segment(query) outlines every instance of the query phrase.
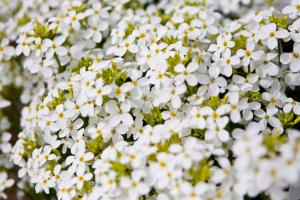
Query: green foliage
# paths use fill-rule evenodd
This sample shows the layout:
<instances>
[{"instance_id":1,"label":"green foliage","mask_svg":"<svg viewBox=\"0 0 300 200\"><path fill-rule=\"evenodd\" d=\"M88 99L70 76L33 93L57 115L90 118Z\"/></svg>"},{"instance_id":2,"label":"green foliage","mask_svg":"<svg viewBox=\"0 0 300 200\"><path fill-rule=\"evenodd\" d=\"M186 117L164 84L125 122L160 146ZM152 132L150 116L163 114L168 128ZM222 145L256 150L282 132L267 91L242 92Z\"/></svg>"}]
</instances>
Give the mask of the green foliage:
<instances>
[{"instance_id":1,"label":"green foliage","mask_svg":"<svg viewBox=\"0 0 300 200\"><path fill-rule=\"evenodd\" d=\"M275 23L278 29L279 28L286 29L288 25L287 22L287 16L275 16L273 15L269 17L270 23Z\"/></svg>"},{"instance_id":2,"label":"green foliage","mask_svg":"<svg viewBox=\"0 0 300 200\"><path fill-rule=\"evenodd\" d=\"M39 22L34 28L33 31L34 29L34 37L39 37L43 39L48 38L53 38L53 37L55 33L53 31L49 30L48 26L40 24Z\"/></svg>"},{"instance_id":3,"label":"green foliage","mask_svg":"<svg viewBox=\"0 0 300 200\"><path fill-rule=\"evenodd\" d=\"M154 153L150 154L147 158L147 160L152 161L156 161L157 152L158 153L163 152L167 152L169 151L169 147L173 144L180 143L181 141L181 139L178 134L172 134L171 138L168 140L163 141L157 144L157 149L156 153Z\"/></svg>"},{"instance_id":4,"label":"green foliage","mask_svg":"<svg viewBox=\"0 0 300 200\"><path fill-rule=\"evenodd\" d=\"M92 191L94 184L90 181L84 181L83 187L79 190L77 188L76 191L79 196L83 196L84 194L88 194ZM77 198L79 200L82 198L76 197L75 199Z\"/></svg>"},{"instance_id":5,"label":"green foliage","mask_svg":"<svg viewBox=\"0 0 300 200\"><path fill-rule=\"evenodd\" d=\"M285 127L292 127L299 123L300 121L300 114L299 116L295 116L293 112L292 111L288 113L280 112L279 117L280 121L282 122Z\"/></svg>"},{"instance_id":6,"label":"green foliage","mask_svg":"<svg viewBox=\"0 0 300 200\"><path fill-rule=\"evenodd\" d=\"M192 48L188 48L190 49L188 50L186 56L183 58L182 62L185 66L186 65L191 62L192 58Z\"/></svg>"},{"instance_id":7,"label":"green foliage","mask_svg":"<svg viewBox=\"0 0 300 200\"><path fill-rule=\"evenodd\" d=\"M171 15L169 14L164 13L164 12L160 10L156 13L161 19L161 24L164 25L168 22L170 21L171 17Z\"/></svg>"},{"instance_id":8,"label":"green foliage","mask_svg":"<svg viewBox=\"0 0 300 200\"><path fill-rule=\"evenodd\" d=\"M246 95L248 98L249 102L255 102L260 100L261 98L261 93L259 92L252 92L250 91L246 93Z\"/></svg>"},{"instance_id":9,"label":"green foliage","mask_svg":"<svg viewBox=\"0 0 300 200\"><path fill-rule=\"evenodd\" d=\"M101 135L99 136L93 140L91 140L87 142L87 147L86 145L87 150L91 152L95 155L98 155L102 153L100 152L102 152L104 148L104 143L103 138Z\"/></svg>"},{"instance_id":10,"label":"green foliage","mask_svg":"<svg viewBox=\"0 0 300 200\"><path fill-rule=\"evenodd\" d=\"M85 11L86 10L86 6L83 4L79 5L81 6L72 6L72 8L76 13L80 13Z\"/></svg>"},{"instance_id":11,"label":"green foliage","mask_svg":"<svg viewBox=\"0 0 300 200\"><path fill-rule=\"evenodd\" d=\"M17 20L17 25L19 26L23 26L30 22L31 19L30 18L26 13L23 17Z\"/></svg>"},{"instance_id":12,"label":"green foliage","mask_svg":"<svg viewBox=\"0 0 300 200\"><path fill-rule=\"evenodd\" d=\"M227 96L224 96L221 100L219 96L211 96L209 100L203 103L204 106L208 106L214 109L215 111L221 104L225 104L227 101Z\"/></svg>"},{"instance_id":13,"label":"green foliage","mask_svg":"<svg viewBox=\"0 0 300 200\"><path fill-rule=\"evenodd\" d=\"M170 37L166 37L164 38L164 42L169 45L173 44L179 41L178 38L171 36Z\"/></svg>"},{"instance_id":14,"label":"green foliage","mask_svg":"<svg viewBox=\"0 0 300 200\"><path fill-rule=\"evenodd\" d=\"M177 74L174 69L176 65L180 64L181 62L181 58L179 54L179 52L177 52L173 57L171 56L167 58L168 67L167 72L172 73L170 74L175 75Z\"/></svg>"},{"instance_id":15,"label":"green foliage","mask_svg":"<svg viewBox=\"0 0 300 200\"><path fill-rule=\"evenodd\" d=\"M126 80L127 79L127 75L124 69L119 69L115 63L112 63L112 68L109 68L103 69L101 73L99 75L98 73L98 78L102 78L105 84L110 84L114 82L119 86L123 84Z\"/></svg>"},{"instance_id":16,"label":"green foliage","mask_svg":"<svg viewBox=\"0 0 300 200\"><path fill-rule=\"evenodd\" d=\"M186 34L183 38L182 43L183 46L188 46L189 45L188 41L189 43L188 37Z\"/></svg>"},{"instance_id":17,"label":"green foliage","mask_svg":"<svg viewBox=\"0 0 300 200\"><path fill-rule=\"evenodd\" d=\"M194 167L190 168L188 172L191 177L191 182L194 186L195 185L200 182L204 182L208 180L211 177L212 173L210 167L211 169L212 164L213 163L208 160L209 159L205 159L201 161L197 167Z\"/></svg>"},{"instance_id":18,"label":"green foliage","mask_svg":"<svg viewBox=\"0 0 300 200\"><path fill-rule=\"evenodd\" d=\"M27 138L22 138L23 142L24 142L23 147L24 145L24 150L25 156L31 156L33 151L37 148L37 146L36 142Z\"/></svg>"},{"instance_id":19,"label":"green foliage","mask_svg":"<svg viewBox=\"0 0 300 200\"><path fill-rule=\"evenodd\" d=\"M232 39L235 44L233 48L231 48L231 51L233 55L236 54L239 49L246 49L247 37L246 37L242 35L238 36L240 37L235 37Z\"/></svg>"},{"instance_id":20,"label":"green foliage","mask_svg":"<svg viewBox=\"0 0 300 200\"><path fill-rule=\"evenodd\" d=\"M274 133L270 134L264 135L263 143L264 145L271 154L276 154L276 153L282 144L286 141L286 137L285 135L281 135L278 133Z\"/></svg>"},{"instance_id":21,"label":"green foliage","mask_svg":"<svg viewBox=\"0 0 300 200\"><path fill-rule=\"evenodd\" d=\"M112 170L114 170L117 174L117 182L119 182L121 177L124 176L129 176L131 172L131 171L128 166L129 165L126 165L116 161L112 161L110 162Z\"/></svg>"},{"instance_id":22,"label":"green foliage","mask_svg":"<svg viewBox=\"0 0 300 200\"><path fill-rule=\"evenodd\" d=\"M184 1L185 5L190 6L199 6L202 4L200 2L188 0L186 0Z\"/></svg>"},{"instance_id":23,"label":"green foliage","mask_svg":"<svg viewBox=\"0 0 300 200\"><path fill-rule=\"evenodd\" d=\"M49 110L54 110L56 107L57 106L65 102L66 100L64 93L60 90L58 92L58 96L53 98L53 100L52 101L48 103L48 106Z\"/></svg>"},{"instance_id":24,"label":"green foliage","mask_svg":"<svg viewBox=\"0 0 300 200\"><path fill-rule=\"evenodd\" d=\"M144 114L144 121L148 124L153 126L154 125L158 124L162 124L164 120L163 119L161 113L161 111L159 107L153 107L150 114Z\"/></svg>"},{"instance_id":25,"label":"green foliage","mask_svg":"<svg viewBox=\"0 0 300 200\"><path fill-rule=\"evenodd\" d=\"M81 68L86 67L86 68L90 67L93 63L93 59L88 57L86 58L81 58L78 64L72 71L72 72L77 73L79 73L81 69Z\"/></svg>"},{"instance_id":26,"label":"green foliage","mask_svg":"<svg viewBox=\"0 0 300 200\"><path fill-rule=\"evenodd\" d=\"M200 140L204 140L205 136L205 130L203 129L204 130L196 129L192 129L191 132L191 136L198 138Z\"/></svg>"},{"instance_id":27,"label":"green foliage","mask_svg":"<svg viewBox=\"0 0 300 200\"><path fill-rule=\"evenodd\" d=\"M72 87L70 86L69 85L68 91L70 99L73 99L74 97L74 92Z\"/></svg>"},{"instance_id":28,"label":"green foliage","mask_svg":"<svg viewBox=\"0 0 300 200\"><path fill-rule=\"evenodd\" d=\"M133 24L129 22L127 25L127 28L126 28L124 37L126 38L132 34L132 33L135 29Z\"/></svg>"}]
</instances>

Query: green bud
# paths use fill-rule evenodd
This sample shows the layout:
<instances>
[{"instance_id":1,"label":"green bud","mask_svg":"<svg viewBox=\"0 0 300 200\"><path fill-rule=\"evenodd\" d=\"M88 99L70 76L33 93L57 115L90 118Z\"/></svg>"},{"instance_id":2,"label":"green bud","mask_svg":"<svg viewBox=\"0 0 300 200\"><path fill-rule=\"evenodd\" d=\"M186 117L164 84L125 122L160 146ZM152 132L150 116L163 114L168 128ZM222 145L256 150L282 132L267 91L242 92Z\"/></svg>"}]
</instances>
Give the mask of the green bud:
<instances>
[{"instance_id":1,"label":"green bud","mask_svg":"<svg viewBox=\"0 0 300 200\"><path fill-rule=\"evenodd\" d=\"M188 46L189 44L189 40L186 34L183 38L182 43L183 46Z\"/></svg>"},{"instance_id":2,"label":"green bud","mask_svg":"<svg viewBox=\"0 0 300 200\"><path fill-rule=\"evenodd\" d=\"M260 92L252 92L250 91L246 93L246 95L248 98L249 102L253 102L258 101L261 99L261 95Z\"/></svg>"},{"instance_id":3,"label":"green bud","mask_svg":"<svg viewBox=\"0 0 300 200\"><path fill-rule=\"evenodd\" d=\"M53 100L52 101L48 103L49 110L54 110L56 107L57 106L65 102L66 100L64 93L60 90L58 92L58 96L53 98Z\"/></svg>"},{"instance_id":4,"label":"green bud","mask_svg":"<svg viewBox=\"0 0 300 200\"><path fill-rule=\"evenodd\" d=\"M285 135L281 135L278 133L274 133L270 134L264 135L263 142L264 145L271 154L276 154L276 153L279 149L282 144L286 141L286 137Z\"/></svg>"},{"instance_id":5,"label":"green bud","mask_svg":"<svg viewBox=\"0 0 300 200\"><path fill-rule=\"evenodd\" d=\"M173 44L177 42L178 42L178 38L171 36L170 37L166 37L164 38L164 42L169 45Z\"/></svg>"},{"instance_id":6,"label":"green bud","mask_svg":"<svg viewBox=\"0 0 300 200\"><path fill-rule=\"evenodd\" d=\"M103 151L104 147L104 143L103 138L102 136L99 136L93 140L88 141L87 144L87 150L93 153L94 155L98 155Z\"/></svg>"},{"instance_id":7,"label":"green bud","mask_svg":"<svg viewBox=\"0 0 300 200\"><path fill-rule=\"evenodd\" d=\"M25 152L26 155L31 156L33 151L33 150L37 148L37 143L34 141L27 138L23 138L24 144L23 144Z\"/></svg>"},{"instance_id":8,"label":"green bud","mask_svg":"<svg viewBox=\"0 0 300 200\"><path fill-rule=\"evenodd\" d=\"M176 65L180 64L181 62L181 58L179 54L179 52L177 52L172 58L171 56L167 58L167 62L169 66L168 65L167 72L168 72L175 76L177 74L174 69Z\"/></svg>"},{"instance_id":9,"label":"green bud","mask_svg":"<svg viewBox=\"0 0 300 200\"><path fill-rule=\"evenodd\" d=\"M86 10L86 6L82 4L83 5L77 6L72 6L72 8L76 13L80 13L85 11Z\"/></svg>"},{"instance_id":10,"label":"green bud","mask_svg":"<svg viewBox=\"0 0 300 200\"><path fill-rule=\"evenodd\" d=\"M235 41L235 46L232 48L231 49L232 54L236 54L239 49L246 49L247 37L246 37L242 35L238 36L240 37L235 37L231 40L233 40L234 43Z\"/></svg>"},{"instance_id":11,"label":"green bud","mask_svg":"<svg viewBox=\"0 0 300 200\"><path fill-rule=\"evenodd\" d=\"M211 96L209 100L203 103L204 106L208 106L214 109L215 110L218 108L221 103L221 100L219 96Z\"/></svg>"},{"instance_id":12,"label":"green bud","mask_svg":"<svg viewBox=\"0 0 300 200\"><path fill-rule=\"evenodd\" d=\"M287 22L287 16L275 16L273 15L269 17L270 23L275 23L278 29L279 28L286 29L288 25Z\"/></svg>"},{"instance_id":13,"label":"green bud","mask_svg":"<svg viewBox=\"0 0 300 200\"><path fill-rule=\"evenodd\" d=\"M126 75L125 69L119 69L115 63L112 63L112 68L107 68L102 70L101 74L99 74L98 73L97 78L102 78L105 84L110 84L114 82L119 86L120 86L125 82L127 78L127 73Z\"/></svg>"},{"instance_id":14,"label":"green bud","mask_svg":"<svg viewBox=\"0 0 300 200\"><path fill-rule=\"evenodd\" d=\"M279 118L283 125L287 125L293 121L294 117L294 113L292 112L287 113L281 112L280 111Z\"/></svg>"},{"instance_id":15,"label":"green bud","mask_svg":"<svg viewBox=\"0 0 300 200\"><path fill-rule=\"evenodd\" d=\"M285 127L292 127L299 123L300 121L300 115L297 116L296 117L292 111L288 113L280 112L279 117L280 120Z\"/></svg>"},{"instance_id":16,"label":"green bud","mask_svg":"<svg viewBox=\"0 0 300 200\"><path fill-rule=\"evenodd\" d=\"M135 29L133 24L129 22L127 25L127 28L126 28L124 37L126 38L132 34L132 33Z\"/></svg>"},{"instance_id":17,"label":"green bud","mask_svg":"<svg viewBox=\"0 0 300 200\"><path fill-rule=\"evenodd\" d=\"M51 32L48 28L48 26L44 25L38 23L34 28L34 35L35 37L39 37L43 39L48 38L50 37L51 33Z\"/></svg>"},{"instance_id":18,"label":"green bud","mask_svg":"<svg viewBox=\"0 0 300 200\"><path fill-rule=\"evenodd\" d=\"M86 58L81 58L78 64L72 71L72 72L77 73L79 73L82 67L83 69L84 67L86 68L90 67L93 63L93 59L88 57Z\"/></svg>"},{"instance_id":19,"label":"green bud","mask_svg":"<svg viewBox=\"0 0 300 200\"><path fill-rule=\"evenodd\" d=\"M31 19L30 18L26 13L22 18L18 19L17 23L19 27L20 26L24 26L25 25L29 22L30 22Z\"/></svg>"},{"instance_id":20,"label":"green bud","mask_svg":"<svg viewBox=\"0 0 300 200\"><path fill-rule=\"evenodd\" d=\"M202 130L198 129L192 129L191 131L191 135L194 137L198 138L200 140L204 140L205 136L205 131L203 128Z\"/></svg>"},{"instance_id":21,"label":"green bud","mask_svg":"<svg viewBox=\"0 0 300 200\"><path fill-rule=\"evenodd\" d=\"M190 6L199 6L202 4L200 2L188 0L186 0L184 1L185 5Z\"/></svg>"}]
</instances>

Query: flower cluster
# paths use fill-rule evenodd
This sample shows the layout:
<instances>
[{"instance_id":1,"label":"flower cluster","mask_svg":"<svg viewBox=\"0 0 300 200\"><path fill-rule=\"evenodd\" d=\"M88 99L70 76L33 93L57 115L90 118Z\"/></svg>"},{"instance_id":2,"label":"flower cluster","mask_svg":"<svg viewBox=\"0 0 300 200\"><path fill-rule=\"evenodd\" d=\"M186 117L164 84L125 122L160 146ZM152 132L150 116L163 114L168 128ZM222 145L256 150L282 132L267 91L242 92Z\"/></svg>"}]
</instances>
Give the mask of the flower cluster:
<instances>
[{"instance_id":1,"label":"flower cluster","mask_svg":"<svg viewBox=\"0 0 300 200\"><path fill-rule=\"evenodd\" d=\"M287 194L285 189L299 180L300 166L300 132L291 128L300 122L300 103L288 92L300 85L300 2L295 0L280 10L269 6L270 2L243 0L182 0L172 1L132 0L44 1L34 0L25 5L1 2L6 9L0 13L12 12L14 17L8 18L1 28L0 65L0 84L6 80L10 83L22 88L21 101L24 105L20 118L21 130L11 152L10 159L19 167L18 176L27 180L37 193L63 200L80 199L134 200L154 198L160 200L241 199L264 198L283 200ZM9 134L4 132L1 150L5 153L10 153ZM8 101L0 99L0 108L9 105ZM0 186L8 187L13 183L9 180Z\"/></svg>"}]
</instances>

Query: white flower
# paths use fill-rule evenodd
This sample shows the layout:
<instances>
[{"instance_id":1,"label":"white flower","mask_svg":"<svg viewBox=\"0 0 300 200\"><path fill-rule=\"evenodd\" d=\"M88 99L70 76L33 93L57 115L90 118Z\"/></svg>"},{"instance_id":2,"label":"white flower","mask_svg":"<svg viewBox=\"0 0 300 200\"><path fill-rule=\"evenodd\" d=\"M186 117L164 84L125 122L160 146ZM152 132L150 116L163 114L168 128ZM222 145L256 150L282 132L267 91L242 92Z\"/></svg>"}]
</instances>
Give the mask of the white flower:
<instances>
[{"instance_id":1,"label":"white flower","mask_svg":"<svg viewBox=\"0 0 300 200\"><path fill-rule=\"evenodd\" d=\"M58 185L57 196L59 200L71 200L76 194L75 190L73 188L73 184L75 184L71 181L70 181L69 177L63 177L63 180L65 180Z\"/></svg>"},{"instance_id":2,"label":"white flower","mask_svg":"<svg viewBox=\"0 0 300 200\"><path fill-rule=\"evenodd\" d=\"M121 180L120 185L128 191L130 198L136 199L138 197L142 195L144 195L148 193L150 189L148 185L140 180L145 176L142 172L138 171L134 171L131 178L126 177L122 177Z\"/></svg>"},{"instance_id":3,"label":"white flower","mask_svg":"<svg viewBox=\"0 0 300 200\"><path fill-rule=\"evenodd\" d=\"M64 47L62 45L65 41L65 37L63 36L59 36L55 38L54 39L53 41L49 39L45 39L44 42L45 49L47 58L49 58L53 57L54 54L56 54L60 56L63 56L67 54L68 50Z\"/></svg>"},{"instance_id":4,"label":"white flower","mask_svg":"<svg viewBox=\"0 0 300 200\"><path fill-rule=\"evenodd\" d=\"M186 90L186 86L183 84L179 84L181 85L173 86L166 87L163 93L159 94L158 98L153 102L155 106L157 106L162 103L166 103L169 101L171 101L171 105L175 108L179 108L181 104L180 94L181 96Z\"/></svg>"},{"instance_id":5,"label":"white flower","mask_svg":"<svg viewBox=\"0 0 300 200\"><path fill-rule=\"evenodd\" d=\"M83 185L85 181L89 181L91 180L93 176L92 173L85 173L85 175L83 171L76 173L76 177L74 177L74 184L75 182L77 184L77 188L80 189L82 189Z\"/></svg>"},{"instance_id":6,"label":"white flower","mask_svg":"<svg viewBox=\"0 0 300 200\"><path fill-rule=\"evenodd\" d=\"M53 66L56 66L55 60L51 59L35 58L33 59L27 59L24 63L24 67L28 69L30 72L31 73L35 74L40 72L46 78L50 78L53 74Z\"/></svg>"},{"instance_id":7,"label":"white flower","mask_svg":"<svg viewBox=\"0 0 300 200\"><path fill-rule=\"evenodd\" d=\"M43 149L40 159L40 165L42 165L48 161L53 160L57 157L56 156L55 154L51 154L52 149L51 148L50 146L45 146Z\"/></svg>"},{"instance_id":8,"label":"white flower","mask_svg":"<svg viewBox=\"0 0 300 200\"><path fill-rule=\"evenodd\" d=\"M175 71L179 73L176 77L177 83L180 84L184 82L185 81L189 84L187 85L195 86L198 82L197 77L192 73L195 72L198 68L198 64L194 62L190 62L192 63L189 63L187 67L186 67L182 64L175 66Z\"/></svg>"},{"instance_id":9,"label":"white flower","mask_svg":"<svg viewBox=\"0 0 300 200\"><path fill-rule=\"evenodd\" d=\"M112 126L116 126L121 122L128 126L132 125L134 123L131 114L127 113L129 112L131 108L131 104L128 102L123 102L119 107L115 101L110 101L105 104L105 108L107 112L111 114L110 125Z\"/></svg>"},{"instance_id":10,"label":"white flower","mask_svg":"<svg viewBox=\"0 0 300 200\"><path fill-rule=\"evenodd\" d=\"M205 134L205 139L208 140L212 140L216 137L221 141L223 142L227 142L229 139L229 133L225 130L225 126L226 126L228 122L228 118L223 118L223 120L219 120L218 122L214 123L215 122L208 123L208 129Z\"/></svg>"},{"instance_id":11,"label":"white flower","mask_svg":"<svg viewBox=\"0 0 300 200\"><path fill-rule=\"evenodd\" d=\"M189 112L190 117L191 115L191 119L187 119L185 123L186 123L191 126L194 127L201 129L205 128L206 126L206 122L204 118L204 116L202 112L202 109L197 107L192 107L190 111Z\"/></svg>"},{"instance_id":12,"label":"white flower","mask_svg":"<svg viewBox=\"0 0 300 200\"><path fill-rule=\"evenodd\" d=\"M67 17L65 18L65 22L70 25L71 25L73 29L78 30L79 30L81 26L80 21L81 20L84 18L85 18L85 14L83 13L76 13L76 11L72 11L70 12L69 12Z\"/></svg>"},{"instance_id":13,"label":"white flower","mask_svg":"<svg viewBox=\"0 0 300 200\"><path fill-rule=\"evenodd\" d=\"M104 21L100 20L100 21L95 18L88 18L88 24L90 27L85 33L85 37L88 38L92 38L94 42L98 43L101 42L102 38L102 33L100 33L108 29L108 23Z\"/></svg>"},{"instance_id":14,"label":"white flower","mask_svg":"<svg viewBox=\"0 0 300 200\"><path fill-rule=\"evenodd\" d=\"M224 92L224 88L225 88L227 84L226 79L222 78L224 77L219 76L220 72L220 69L217 67L211 67L208 72L208 74L200 74L198 77L199 83L207 86L209 96L216 96L220 93Z\"/></svg>"},{"instance_id":15,"label":"white flower","mask_svg":"<svg viewBox=\"0 0 300 200\"><path fill-rule=\"evenodd\" d=\"M4 99L0 99L0 108L4 108L9 106L12 104L10 102Z\"/></svg>"},{"instance_id":16,"label":"white flower","mask_svg":"<svg viewBox=\"0 0 300 200\"><path fill-rule=\"evenodd\" d=\"M246 50L242 49L240 49L237 51L237 55L240 57L242 57L242 62L244 66L248 66L250 63L251 59L255 61L256 61L260 60L263 54L263 52L261 50L255 51L255 43L253 42L247 42Z\"/></svg>"},{"instance_id":17,"label":"white flower","mask_svg":"<svg viewBox=\"0 0 300 200\"><path fill-rule=\"evenodd\" d=\"M223 33L225 34L220 34L217 38L217 44L211 44L208 50L208 51L221 53L222 52L229 50L230 50L230 48L234 47L235 43L230 39L232 39L232 35L228 33Z\"/></svg>"},{"instance_id":18,"label":"white flower","mask_svg":"<svg viewBox=\"0 0 300 200\"><path fill-rule=\"evenodd\" d=\"M268 123L272 126L275 127L279 127L281 124L280 120L274 116L278 111L278 109L274 108L270 108L265 111L261 109L254 112L256 116L257 116L262 119L258 122L263 126L261 127L266 127Z\"/></svg>"},{"instance_id":19,"label":"white flower","mask_svg":"<svg viewBox=\"0 0 300 200\"><path fill-rule=\"evenodd\" d=\"M300 103L295 101L291 98L286 98L284 102L285 102L285 104L283 108L283 111L286 113L290 113L288 112L292 111L297 115L299 115L300 113Z\"/></svg>"},{"instance_id":20,"label":"white flower","mask_svg":"<svg viewBox=\"0 0 300 200\"><path fill-rule=\"evenodd\" d=\"M11 134L7 132L3 132L5 133L2 133L0 141L0 148L3 153L8 153L10 152L12 147L10 143L9 142L11 138Z\"/></svg>"},{"instance_id":21,"label":"white flower","mask_svg":"<svg viewBox=\"0 0 300 200\"><path fill-rule=\"evenodd\" d=\"M268 54L264 54L262 59L261 62L261 63L257 69L257 72L260 76L261 77L265 78L266 76L267 75L274 76L278 75L280 69L279 68L276 64L272 63L275 61L271 61L277 57L277 54L273 53L266 53Z\"/></svg>"},{"instance_id":22,"label":"white flower","mask_svg":"<svg viewBox=\"0 0 300 200\"><path fill-rule=\"evenodd\" d=\"M67 123L69 119L71 119L74 115L75 114L74 111L70 110L65 110L63 104L61 104L57 106L54 112L52 112L52 117L51 115L52 120L56 121L57 126L61 129L65 129L67 127Z\"/></svg>"},{"instance_id":23,"label":"white flower","mask_svg":"<svg viewBox=\"0 0 300 200\"><path fill-rule=\"evenodd\" d=\"M44 190L46 194L49 194L49 188L53 188L55 185L55 181L53 177L51 175L51 171L49 170L47 171L41 170L38 171L39 174L36 175L36 180L33 180L33 182L36 182L35 188L36 192L42 192L40 191Z\"/></svg>"},{"instance_id":24,"label":"white flower","mask_svg":"<svg viewBox=\"0 0 300 200\"><path fill-rule=\"evenodd\" d=\"M71 165L68 170L68 171L70 174L74 174L75 171L78 174L83 174L85 172L87 163L86 162L91 160L95 157L94 156L91 152L86 153L82 152L78 152L75 156L71 156L67 157L66 161L66 165Z\"/></svg>"},{"instance_id":25,"label":"white flower","mask_svg":"<svg viewBox=\"0 0 300 200\"><path fill-rule=\"evenodd\" d=\"M14 180L12 179L8 179L8 176L6 172L1 172L0 175L0 194L1 198L2 198L6 199L7 197L7 195L2 192L7 188L11 187L14 183Z\"/></svg>"},{"instance_id":26,"label":"white flower","mask_svg":"<svg viewBox=\"0 0 300 200\"><path fill-rule=\"evenodd\" d=\"M280 58L280 61L284 64L290 64L290 66L289 66L292 72L299 72L300 70L300 66L299 68L300 62L300 45L299 43L295 43L293 52L289 53L283 53Z\"/></svg>"},{"instance_id":27,"label":"white flower","mask_svg":"<svg viewBox=\"0 0 300 200\"><path fill-rule=\"evenodd\" d=\"M0 61L9 59L9 58L15 54L15 49L11 46L9 46L9 41L5 39L4 38L1 42L0 47Z\"/></svg>"},{"instance_id":28,"label":"white flower","mask_svg":"<svg viewBox=\"0 0 300 200\"><path fill-rule=\"evenodd\" d=\"M204 183L198 183L197 185L193 186L189 183L188 182L184 182L181 188L182 192L184 195L183 199L186 200L196 200L200 198L201 198L202 195L208 190L208 186Z\"/></svg>"},{"instance_id":29,"label":"white flower","mask_svg":"<svg viewBox=\"0 0 300 200\"><path fill-rule=\"evenodd\" d=\"M18 46L16 48L16 55L19 55L23 53L25 56L29 56L30 52L30 47L31 43L34 39L30 37L28 39L25 35L21 35L19 39L17 40L18 44Z\"/></svg>"},{"instance_id":30,"label":"white flower","mask_svg":"<svg viewBox=\"0 0 300 200\"><path fill-rule=\"evenodd\" d=\"M231 56L231 52L229 51L225 51L222 58L222 64L224 68L222 70L222 74L223 74L228 77L232 75L232 67L237 65L241 62L240 61L239 57L235 55L236 56Z\"/></svg>"},{"instance_id":31,"label":"white flower","mask_svg":"<svg viewBox=\"0 0 300 200\"><path fill-rule=\"evenodd\" d=\"M278 46L278 42L277 39L281 39L286 38L289 36L289 32L287 30L283 29L279 29L278 31L275 23L270 23L272 24L268 24L262 27L260 31L258 32L257 37L262 40L267 40L267 45L269 49L273 49L277 47Z\"/></svg>"},{"instance_id":32,"label":"white flower","mask_svg":"<svg viewBox=\"0 0 300 200\"><path fill-rule=\"evenodd\" d=\"M96 105L101 106L102 104L103 97L104 95L108 95L111 91L112 90L110 86L106 85L104 85L104 81L103 83L102 79L98 79L95 84L96 88L91 90L90 95L92 97L96 98Z\"/></svg>"},{"instance_id":33,"label":"white flower","mask_svg":"<svg viewBox=\"0 0 300 200\"><path fill-rule=\"evenodd\" d=\"M234 154L238 156L237 160L235 160L235 167L238 169L244 169L248 167L251 161L251 159L257 159L261 157L261 156L265 154L266 150L262 145L262 141L263 139L262 135L257 134L259 133L261 129L260 125L253 123L249 125L248 126L246 130L236 129L234 130L233 134L237 139L237 140L234 144L232 149L233 149Z\"/></svg>"},{"instance_id":34,"label":"white flower","mask_svg":"<svg viewBox=\"0 0 300 200\"><path fill-rule=\"evenodd\" d=\"M298 0L292 0L291 5L289 5L285 7L284 8L282 11L283 14L288 14L291 18L295 18L300 15L299 9L300 7L300 1Z\"/></svg>"},{"instance_id":35,"label":"white flower","mask_svg":"<svg viewBox=\"0 0 300 200\"><path fill-rule=\"evenodd\" d=\"M246 100L239 100L239 94L235 92L232 92L228 93L228 100L230 104L229 107L230 111L231 109L230 115L230 119L235 123L239 122L241 120L241 116L240 111L247 108L248 105L247 104L245 101Z\"/></svg>"},{"instance_id":36,"label":"white flower","mask_svg":"<svg viewBox=\"0 0 300 200\"><path fill-rule=\"evenodd\" d=\"M124 40L121 44L116 47L112 47L107 50L107 53L110 54L114 54L118 56L123 56L128 50L131 53L137 53L139 49L139 48L135 43L135 38L133 37L128 37L128 38Z\"/></svg>"}]
</instances>

